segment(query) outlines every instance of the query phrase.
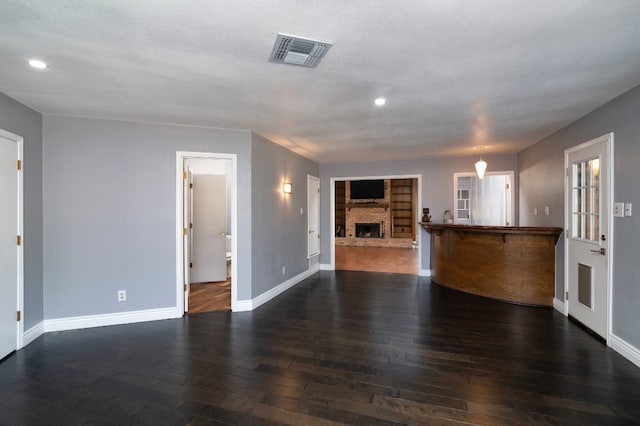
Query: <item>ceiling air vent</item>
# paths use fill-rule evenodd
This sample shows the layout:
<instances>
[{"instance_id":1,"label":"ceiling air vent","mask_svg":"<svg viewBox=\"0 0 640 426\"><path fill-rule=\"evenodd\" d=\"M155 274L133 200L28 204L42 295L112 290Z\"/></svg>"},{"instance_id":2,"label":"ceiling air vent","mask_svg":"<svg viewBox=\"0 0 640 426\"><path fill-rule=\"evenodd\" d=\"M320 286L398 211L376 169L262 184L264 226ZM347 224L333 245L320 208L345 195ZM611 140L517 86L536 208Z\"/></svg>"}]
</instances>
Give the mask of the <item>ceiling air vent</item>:
<instances>
[{"instance_id":1,"label":"ceiling air vent","mask_svg":"<svg viewBox=\"0 0 640 426\"><path fill-rule=\"evenodd\" d=\"M272 62L289 64L312 68L317 66L332 45L333 44L282 34L278 34L269 60Z\"/></svg>"}]
</instances>

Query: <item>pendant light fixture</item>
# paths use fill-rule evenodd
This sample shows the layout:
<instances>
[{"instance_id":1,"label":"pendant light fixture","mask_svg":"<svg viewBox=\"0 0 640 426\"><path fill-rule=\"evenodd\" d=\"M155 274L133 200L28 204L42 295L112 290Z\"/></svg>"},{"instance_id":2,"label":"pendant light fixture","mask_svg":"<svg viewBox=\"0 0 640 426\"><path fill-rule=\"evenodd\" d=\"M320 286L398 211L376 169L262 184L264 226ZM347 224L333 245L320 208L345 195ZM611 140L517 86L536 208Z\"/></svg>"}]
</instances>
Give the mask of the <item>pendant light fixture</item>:
<instances>
[{"instance_id":1,"label":"pendant light fixture","mask_svg":"<svg viewBox=\"0 0 640 426\"><path fill-rule=\"evenodd\" d=\"M478 178L478 179L482 180L484 177L485 172L487 167L487 163L482 159L482 155L480 155L480 160L475 163L475 167ZM483 150L487 148L483 146L475 148L482 151Z\"/></svg>"},{"instance_id":2,"label":"pendant light fixture","mask_svg":"<svg viewBox=\"0 0 640 426\"><path fill-rule=\"evenodd\" d=\"M480 160L475 163L475 167L477 174L478 177L481 181L483 178L487 167L487 163L481 158Z\"/></svg>"}]
</instances>

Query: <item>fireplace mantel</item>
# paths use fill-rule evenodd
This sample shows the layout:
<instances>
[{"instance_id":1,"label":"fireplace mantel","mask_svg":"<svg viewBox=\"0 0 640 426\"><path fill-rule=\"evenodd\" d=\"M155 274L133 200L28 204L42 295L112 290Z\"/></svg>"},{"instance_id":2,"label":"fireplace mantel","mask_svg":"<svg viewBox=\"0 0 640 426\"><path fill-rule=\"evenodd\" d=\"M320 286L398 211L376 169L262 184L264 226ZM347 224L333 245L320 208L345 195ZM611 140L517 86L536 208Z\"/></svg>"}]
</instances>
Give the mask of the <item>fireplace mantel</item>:
<instances>
[{"instance_id":1,"label":"fireplace mantel","mask_svg":"<svg viewBox=\"0 0 640 426\"><path fill-rule=\"evenodd\" d=\"M389 203L381 202L347 202L346 207L350 210L353 208L384 208L385 210L389 207Z\"/></svg>"}]
</instances>

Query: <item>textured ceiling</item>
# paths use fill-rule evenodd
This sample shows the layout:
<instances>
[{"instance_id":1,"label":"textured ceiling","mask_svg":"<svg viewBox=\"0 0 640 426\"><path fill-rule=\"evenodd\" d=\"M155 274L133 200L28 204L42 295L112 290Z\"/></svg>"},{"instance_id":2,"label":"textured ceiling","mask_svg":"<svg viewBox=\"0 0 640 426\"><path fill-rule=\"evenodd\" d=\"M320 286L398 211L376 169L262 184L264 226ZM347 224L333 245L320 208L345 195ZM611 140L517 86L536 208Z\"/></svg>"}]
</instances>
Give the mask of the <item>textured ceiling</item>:
<instances>
[{"instance_id":1,"label":"textured ceiling","mask_svg":"<svg viewBox=\"0 0 640 426\"><path fill-rule=\"evenodd\" d=\"M490 146L487 153L517 152L640 83L640 0L485 0L409 0L405 1L351 0L218 1L208 0L65 0L0 1L0 91L43 113L252 130L309 158L322 162L465 155L478 145ZM334 43L325 60L313 69L272 63L267 61L278 32ZM51 64L46 71L31 70L24 62L34 56ZM383 108L372 105L378 95L389 99Z\"/></svg>"}]
</instances>

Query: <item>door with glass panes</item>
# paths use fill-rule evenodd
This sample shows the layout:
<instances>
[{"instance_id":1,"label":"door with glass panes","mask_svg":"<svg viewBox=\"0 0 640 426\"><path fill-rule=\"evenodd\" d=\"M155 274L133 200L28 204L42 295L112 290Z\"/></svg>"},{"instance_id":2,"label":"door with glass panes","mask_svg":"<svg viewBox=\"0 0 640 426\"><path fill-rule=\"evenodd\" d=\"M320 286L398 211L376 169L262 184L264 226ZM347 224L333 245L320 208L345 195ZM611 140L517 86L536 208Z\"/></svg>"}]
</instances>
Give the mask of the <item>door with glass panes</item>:
<instances>
[{"instance_id":1,"label":"door with glass panes","mask_svg":"<svg viewBox=\"0 0 640 426\"><path fill-rule=\"evenodd\" d=\"M608 320L609 234L608 236L610 202L609 155L610 137L606 136L592 142L567 151L568 176L567 197L569 214L568 218L568 311L570 315L604 338L607 337Z\"/></svg>"}]
</instances>

